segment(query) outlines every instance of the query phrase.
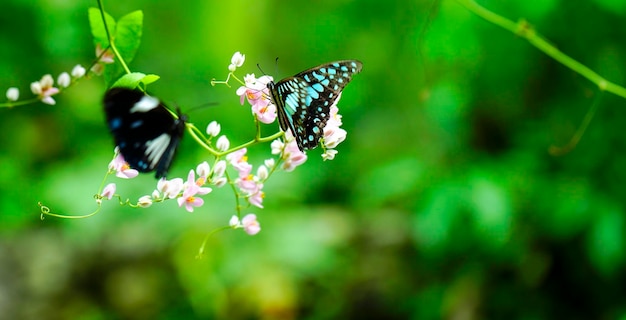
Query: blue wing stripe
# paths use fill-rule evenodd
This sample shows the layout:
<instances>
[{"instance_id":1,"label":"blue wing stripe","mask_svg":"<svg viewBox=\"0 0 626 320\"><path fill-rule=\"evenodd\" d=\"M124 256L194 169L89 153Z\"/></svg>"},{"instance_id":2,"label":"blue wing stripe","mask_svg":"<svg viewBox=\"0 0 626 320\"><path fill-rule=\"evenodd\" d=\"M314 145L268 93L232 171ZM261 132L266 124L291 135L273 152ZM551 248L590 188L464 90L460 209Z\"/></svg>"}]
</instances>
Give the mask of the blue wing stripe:
<instances>
[{"instance_id":1,"label":"blue wing stripe","mask_svg":"<svg viewBox=\"0 0 626 320\"><path fill-rule=\"evenodd\" d=\"M361 71L362 63L355 60L346 60L326 64L306 70L276 83L270 82L268 86L272 99L278 110L279 125L283 131L291 131L301 151L316 147L323 135L323 130L330 116L330 107L336 100L343 89L350 81L352 76Z\"/></svg>"}]
</instances>

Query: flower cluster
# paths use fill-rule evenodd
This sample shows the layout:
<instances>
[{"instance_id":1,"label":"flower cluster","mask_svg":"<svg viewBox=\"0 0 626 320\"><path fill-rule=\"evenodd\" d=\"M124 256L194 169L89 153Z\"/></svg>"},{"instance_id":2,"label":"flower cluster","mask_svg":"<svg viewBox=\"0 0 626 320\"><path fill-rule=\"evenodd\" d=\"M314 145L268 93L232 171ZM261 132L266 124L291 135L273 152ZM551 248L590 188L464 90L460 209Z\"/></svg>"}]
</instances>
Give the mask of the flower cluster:
<instances>
[{"instance_id":1,"label":"flower cluster","mask_svg":"<svg viewBox=\"0 0 626 320\"><path fill-rule=\"evenodd\" d=\"M263 192L263 181L268 178L269 174L268 168L272 168L275 163L274 159L268 159L257 170L256 175L251 174L253 167L247 162L246 149L241 149L227 155L225 160L216 161L212 169L206 161L198 165L195 171L191 169L185 182L180 178L174 178L170 180L163 178L157 182L157 188L149 195L140 196L135 206L145 208L149 207L155 202L160 202L176 198L179 207L183 207L189 212L193 212L195 207L201 207L205 202L200 196L210 193L213 189L207 185L219 188L227 184L228 180L225 174L229 163L239 174L234 183L239 189L250 204L262 208ZM116 155L109 165L110 172L115 172L117 177L125 179L135 178L138 174L137 170L130 168L116 147ZM253 235L260 231L260 226L254 214L248 214L240 222L236 215L231 219L230 226L234 228L243 228L246 233ZM116 188L115 183L109 183L100 195L96 197L97 204L101 204L104 199L110 200L114 195ZM207 132L211 132L214 137L219 133L219 124L212 122L207 128ZM227 137L221 136L227 141Z\"/></svg>"},{"instance_id":2,"label":"flower cluster","mask_svg":"<svg viewBox=\"0 0 626 320\"><path fill-rule=\"evenodd\" d=\"M228 224L233 228L243 228L245 232L250 235L254 235L261 231L260 225L255 214L247 214L244 218L240 220L238 216L232 216Z\"/></svg>"},{"instance_id":3,"label":"flower cluster","mask_svg":"<svg viewBox=\"0 0 626 320\"><path fill-rule=\"evenodd\" d=\"M330 109L330 117L324 129L324 135L323 139L326 149L322 156L323 160L332 160L338 152L334 148L346 139L347 132L343 129L339 127L343 124L341 120L342 116L338 113L338 108L335 103L340 100L341 92L338 97L333 104Z\"/></svg>"},{"instance_id":4,"label":"flower cluster","mask_svg":"<svg viewBox=\"0 0 626 320\"><path fill-rule=\"evenodd\" d=\"M283 162L282 169L288 172L292 171L298 166L306 162L307 158L306 154L304 152L300 151L295 140L290 131L285 133L285 137L286 143L279 139L272 141L271 145L271 153L273 154L280 155L281 159Z\"/></svg>"},{"instance_id":5,"label":"flower cluster","mask_svg":"<svg viewBox=\"0 0 626 320\"><path fill-rule=\"evenodd\" d=\"M262 191L263 183L269 176L268 166L271 168L274 164L274 159L270 159L266 160L264 165L260 165L257 170L256 175L252 174L253 166L247 162L247 149L243 148L227 155L226 158L234 169L238 171L238 176L235 180L235 184L239 189L250 204L263 209L262 203L264 196L264 192Z\"/></svg>"},{"instance_id":6,"label":"flower cluster","mask_svg":"<svg viewBox=\"0 0 626 320\"><path fill-rule=\"evenodd\" d=\"M270 94L267 85L270 81L274 81L272 77L264 75L257 79L254 74L249 74L244 77L245 85L237 89L236 94L240 96L240 103L243 105L246 99L251 106L252 112L260 122L267 124L273 123L277 116L277 111L276 107L269 98Z\"/></svg>"},{"instance_id":7,"label":"flower cluster","mask_svg":"<svg viewBox=\"0 0 626 320\"><path fill-rule=\"evenodd\" d=\"M153 191L151 195L145 195L139 198L136 206L143 207L149 207L155 202L159 202L171 199L176 199L180 208L184 206L187 211L193 212L195 207L200 207L205 203L199 196L208 194L212 191L212 187L206 187L206 185L212 185L216 187L222 187L228 182L225 177L226 165L226 161L222 160L216 163L212 171L207 161L203 162L197 166L196 170L190 170L186 181L180 178L176 178L169 180L162 178L157 183L157 188ZM129 179L138 175L137 170L131 168L124 160L122 155L118 153L116 148L116 155L110 164L109 169L116 174L118 178ZM110 199L107 193L103 192L100 197ZM196 173L198 177L196 180Z\"/></svg>"},{"instance_id":8,"label":"flower cluster","mask_svg":"<svg viewBox=\"0 0 626 320\"><path fill-rule=\"evenodd\" d=\"M31 92L42 102L53 106L56 102L52 96L57 94L62 90L59 88L67 88L77 79L81 78L85 75L86 71L81 65L77 65L72 69L71 74L63 72L58 76L57 81L58 87L54 87L54 79L51 74L46 74L38 81L32 82L30 85ZM15 87L12 87L7 90L6 94L7 100L13 102L18 100L20 94L19 89Z\"/></svg>"},{"instance_id":9,"label":"flower cluster","mask_svg":"<svg viewBox=\"0 0 626 320\"><path fill-rule=\"evenodd\" d=\"M51 74L46 74L38 81L32 82L30 85L31 92L38 97L36 98L45 104L54 105L57 103L52 96L60 93L63 88L69 87L72 83L86 75L87 70L79 64L72 69L70 73L66 72L62 72L57 78L57 88L54 84L54 79ZM114 62L114 53L109 49L105 50L98 44L96 48L96 55L98 59L95 64L91 67L90 71L98 75L102 73L106 64L110 64ZM14 102L18 100L20 93L18 88L12 87L7 90L6 94L7 100Z\"/></svg>"}]
</instances>

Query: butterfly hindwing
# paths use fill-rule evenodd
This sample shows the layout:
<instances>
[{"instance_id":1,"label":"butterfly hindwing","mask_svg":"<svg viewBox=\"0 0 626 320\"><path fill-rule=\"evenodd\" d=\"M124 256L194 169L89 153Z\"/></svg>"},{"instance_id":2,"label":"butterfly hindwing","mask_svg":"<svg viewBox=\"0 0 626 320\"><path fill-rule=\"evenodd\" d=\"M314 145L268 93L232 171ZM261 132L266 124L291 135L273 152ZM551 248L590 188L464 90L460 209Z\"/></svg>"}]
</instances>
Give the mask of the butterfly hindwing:
<instances>
[{"instance_id":1,"label":"butterfly hindwing","mask_svg":"<svg viewBox=\"0 0 626 320\"><path fill-rule=\"evenodd\" d=\"M185 117L179 114L179 119L175 118L158 99L147 95L138 90L123 88L111 88L104 96L104 107L107 124L122 155L131 167L141 172L148 172L156 170L156 177L160 178L165 176L171 164L185 129Z\"/></svg>"},{"instance_id":2,"label":"butterfly hindwing","mask_svg":"<svg viewBox=\"0 0 626 320\"><path fill-rule=\"evenodd\" d=\"M355 60L343 60L322 65L304 71L275 83L269 83L268 87L272 95L272 99L278 110L279 123L283 131L291 130L301 151L315 148L323 134L323 130L330 116L330 108L337 99L343 89L350 81L353 75L360 72L362 68L362 63Z\"/></svg>"}]
</instances>

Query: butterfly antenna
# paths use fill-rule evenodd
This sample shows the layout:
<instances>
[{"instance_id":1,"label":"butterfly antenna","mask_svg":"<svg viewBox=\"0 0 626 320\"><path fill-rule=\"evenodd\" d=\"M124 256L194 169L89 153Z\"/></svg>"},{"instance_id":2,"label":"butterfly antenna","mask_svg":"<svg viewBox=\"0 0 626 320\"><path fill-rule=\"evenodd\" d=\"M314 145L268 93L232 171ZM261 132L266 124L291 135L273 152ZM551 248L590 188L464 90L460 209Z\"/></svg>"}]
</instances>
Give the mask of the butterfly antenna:
<instances>
[{"instance_id":1,"label":"butterfly antenna","mask_svg":"<svg viewBox=\"0 0 626 320\"><path fill-rule=\"evenodd\" d=\"M275 74L278 74L278 63L279 57L276 57L275 60Z\"/></svg>"},{"instance_id":2,"label":"butterfly antenna","mask_svg":"<svg viewBox=\"0 0 626 320\"><path fill-rule=\"evenodd\" d=\"M275 60L275 73L277 74L278 63L279 57L276 57ZM260 66L259 62L258 64L257 62L257 67L263 75L267 75L268 74L264 72Z\"/></svg>"},{"instance_id":3,"label":"butterfly antenna","mask_svg":"<svg viewBox=\"0 0 626 320\"><path fill-rule=\"evenodd\" d=\"M213 107L218 105L218 103L216 102L209 102L190 108L192 109L187 110L187 113L192 113L190 112L196 111L203 108L209 107Z\"/></svg>"},{"instance_id":4,"label":"butterfly antenna","mask_svg":"<svg viewBox=\"0 0 626 320\"><path fill-rule=\"evenodd\" d=\"M259 70L263 75L267 75L260 66L259 62L258 64L257 62L257 67Z\"/></svg>"}]
</instances>

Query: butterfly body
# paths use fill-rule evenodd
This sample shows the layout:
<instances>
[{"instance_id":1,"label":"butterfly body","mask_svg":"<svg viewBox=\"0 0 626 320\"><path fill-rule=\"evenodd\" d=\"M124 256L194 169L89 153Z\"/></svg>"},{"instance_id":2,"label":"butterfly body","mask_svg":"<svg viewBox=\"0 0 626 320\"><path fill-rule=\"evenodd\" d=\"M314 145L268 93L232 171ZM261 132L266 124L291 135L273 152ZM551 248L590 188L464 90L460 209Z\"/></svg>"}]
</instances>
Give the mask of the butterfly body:
<instances>
[{"instance_id":1,"label":"butterfly body","mask_svg":"<svg viewBox=\"0 0 626 320\"><path fill-rule=\"evenodd\" d=\"M356 60L344 60L324 64L301 72L292 77L281 80L276 83L272 82L268 83L271 98L278 110L278 117L280 126L283 131L290 130L296 140L298 146L301 151L315 148L318 144L330 115L330 108L340 96L342 90L350 81L353 75L360 72L362 68L362 63Z\"/></svg>"},{"instance_id":2,"label":"butterfly body","mask_svg":"<svg viewBox=\"0 0 626 320\"><path fill-rule=\"evenodd\" d=\"M156 171L156 178L165 177L184 133L186 117L180 114L175 118L159 100L153 97L149 96L138 90L123 88L112 88L104 96L104 109L106 116L106 121L110 131L114 138L115 145L119 147L120 152L129 165L140 172Z\"/></svg>"}]
</instances>

